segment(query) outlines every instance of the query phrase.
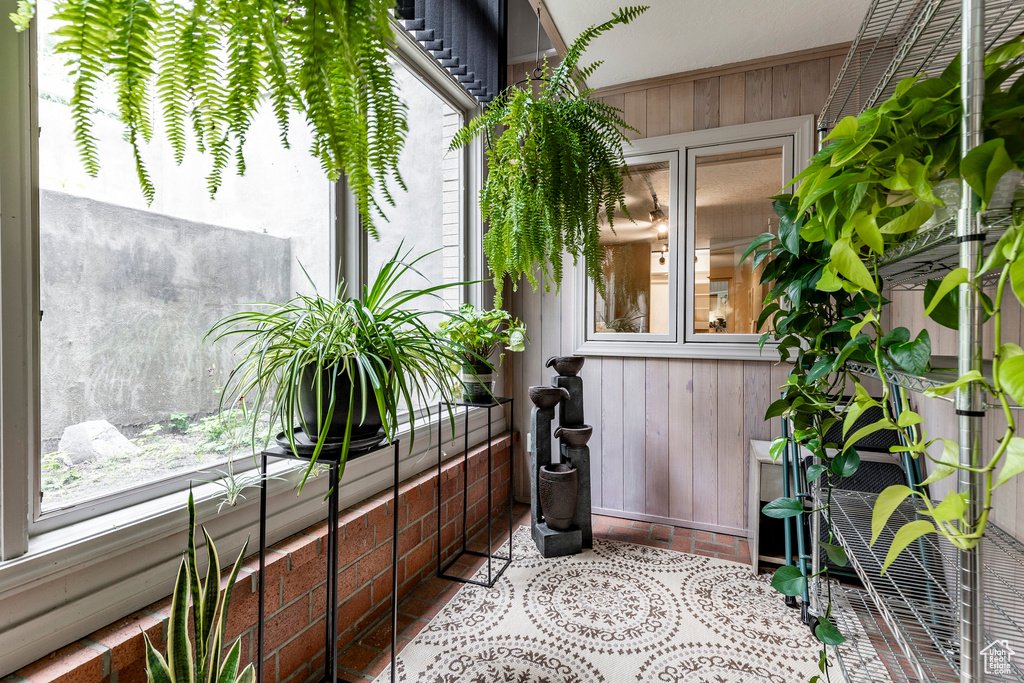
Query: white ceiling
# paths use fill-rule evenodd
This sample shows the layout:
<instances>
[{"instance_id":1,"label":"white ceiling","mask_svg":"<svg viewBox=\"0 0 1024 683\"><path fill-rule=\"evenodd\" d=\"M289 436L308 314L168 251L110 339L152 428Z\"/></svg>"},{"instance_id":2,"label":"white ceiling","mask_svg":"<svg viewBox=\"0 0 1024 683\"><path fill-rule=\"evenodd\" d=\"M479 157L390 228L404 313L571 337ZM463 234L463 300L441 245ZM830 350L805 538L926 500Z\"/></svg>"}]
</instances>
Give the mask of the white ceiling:
<instances>
[{"instance_id":1,"label":"white ceiling","mask_svg":"<svg viewBox=\"0 0 1024 683\"><path fill-rule=\"evenodd\" d=\"M582 63L605 59L604 65L587 81L590 87L599 88L643 79L689 71L845 42L853 40L871 0L643 0L651 8L631 24L618 26L593 41ZM546 0L546 6L563 40L569 44L588 26L606 21L626 1L622 0Z\"/></svg>"}]
</instances>

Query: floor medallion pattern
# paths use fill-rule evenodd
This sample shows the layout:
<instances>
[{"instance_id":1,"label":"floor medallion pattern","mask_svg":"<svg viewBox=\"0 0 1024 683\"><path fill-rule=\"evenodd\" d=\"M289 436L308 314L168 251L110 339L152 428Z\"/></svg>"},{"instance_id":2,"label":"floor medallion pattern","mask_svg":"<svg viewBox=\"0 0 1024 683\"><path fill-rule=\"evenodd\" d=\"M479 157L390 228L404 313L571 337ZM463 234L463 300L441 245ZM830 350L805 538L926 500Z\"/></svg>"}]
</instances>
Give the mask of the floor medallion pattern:
<instances>
[{"instance_id":1,"label":"floor medallion pattern","mask_svg":"<svg viewBox=\"0 0 1024 683\"><path fill-rule=\"evenodd\" d=\"M780 596L769 587L770 575L754 576L747 565L656 548L596 539L594 549L572 557L544 560L537 552L527 527L513 533L513 563L492 589L466 584L400 654L396 678L403 683L806 683L818 672L818 644L799 620L799 612L785 607ZM864 633L846 634L852 643L872 648ZM384 669L375 683L388 683L391 671ZM830 679L835 683L844 683L844 677L834 668Z\"/></svg>"}]
</instances>

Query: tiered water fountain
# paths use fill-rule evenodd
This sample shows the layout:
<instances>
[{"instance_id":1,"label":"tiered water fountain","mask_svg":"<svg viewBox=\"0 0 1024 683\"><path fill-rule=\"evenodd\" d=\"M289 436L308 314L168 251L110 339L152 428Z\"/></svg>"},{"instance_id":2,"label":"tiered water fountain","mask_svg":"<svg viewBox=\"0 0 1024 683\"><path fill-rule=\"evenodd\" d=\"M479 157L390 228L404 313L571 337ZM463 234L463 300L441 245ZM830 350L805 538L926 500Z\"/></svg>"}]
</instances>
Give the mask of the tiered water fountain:
<instances>
[{"instance_id":1,"label":"tiered water fountain","mask_svg":"<svg viewBox=\"0 0 1024 683\"><path fill-rule=\"evenodd\" d=\"M582 378L577 376L585 360L582 356L551 357L545 365L556 369L550 385L529 387L529 395L534 405L531 414L531 525L533 537L542 557L554 557L578 553L592 546L590 468L590 451L587 444L593 429L584 423ZM558 427L553 434L560 442L558 463L552 463L552 439L551 424L555 418L555 406L559 406Z\"/></svg>"}]
</instances>

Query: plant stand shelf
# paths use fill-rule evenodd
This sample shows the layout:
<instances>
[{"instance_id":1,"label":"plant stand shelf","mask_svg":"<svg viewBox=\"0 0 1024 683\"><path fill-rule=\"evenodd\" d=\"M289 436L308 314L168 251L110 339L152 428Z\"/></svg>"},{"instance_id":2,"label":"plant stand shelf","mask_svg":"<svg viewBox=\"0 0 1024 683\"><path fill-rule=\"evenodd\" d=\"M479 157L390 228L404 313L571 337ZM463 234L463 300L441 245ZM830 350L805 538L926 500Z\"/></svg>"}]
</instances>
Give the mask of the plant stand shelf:
<instances>
[{"instance_id":1,"label":"plant stand shelf","mask_svg":"<svg viewBox=\"0 0 1024 683\"><path fill-rule=\"evenodd\" d=\"M337 590L339 513L338 490L340 482L340 447L329 448L324 446L317 461L329 465L329 476L327 556L327 577L325 629L325 673L320 683L346 683L338 678L337 644L338 634L337 613L338 601ZM310 456L296 455L290 449L275 445L262 451L261 460L260 510L258 602L257 664L256 683L263 682L265 611L265 567L266 545L266 479L268 458L273 457L288 460L310 462ZM346 462L391 447L394 453L393 476L393 502L392 513L394 524L392 539L391 648L391 682L396 680L397 609L398 587L397 569L398 505L400 477L399 441L392 444L382 444L355 451L350 449Z\"/></svg>"},{"instance_id":2,"label":"plant stand shelf","mask_svg":"<svg viewBox=\"0 0 1024 683\"><path fill-rule=\"evenodd\" d=\"M925 506L919 502L905 502L895 512L874 546L870 545L871 516L876 495L836 489L831 494L834 530L892 637L883 637L884 642L895 641L912 665L912 670L921 681L958 683L961 679L959 649L960 616L957 599L958 581L958 550L934 534L930 534L911 544L883 575L880 570L896 530L908 522L923 518L918 512ZM982 545L984 561L985 649L993 647L1024 654L1024 545L990 522ZM990 668L986 681L1024 681L1024 660L1011 656L1006 664Z\"/></svg>"},{"instance_id":3,"label":"plant stand shelf","mask_svg":"<svg viewBox=\"0 0 1024 683\"><path fill-rule=\"evenodd\" d=\"M514 399L507 397L495 397L492 403L476 403L460 399L451 403L439 402L438 407L438 451L437 470L438 474L437 499L437 577L491 588L512 562L512 538L514 521L511 491L509 496L508 517L508 556L494 554L491 522L493 461L492 457L493 409L508 404L510 411L510 424L514 424ZM441 519L442 444L441 431L446 404L450 410L457 411L459 407L464 408L465 422L463 452L463 478L461 550L442 566ZM469 413L470 408L483 408L487 410L487 548L486 553L467 549L468 503L468 483L469 465L468 461ZM446 572L465 555L486 558L487 580L483 581L453 575ZM514 456L509 457L509 482L514 482ZM495 559L501 563L495 570L494 563Z\"/></svg>"},{"instance_id":4,"label":"plant stand shelf","mask_svg":"<svg viewBox=\"0 0 1024 683\"><path fill-rule=\"evenodd\" d=\"M870 595L864 590L833 584L833 594L842 593L833 605L833 616L842 634L863 634L862 639L848 640L835 649L839 667L847 683L922 683L914 673L914 668L891 636L892 630L875 608Z\"/></svg>"}]
</instances>

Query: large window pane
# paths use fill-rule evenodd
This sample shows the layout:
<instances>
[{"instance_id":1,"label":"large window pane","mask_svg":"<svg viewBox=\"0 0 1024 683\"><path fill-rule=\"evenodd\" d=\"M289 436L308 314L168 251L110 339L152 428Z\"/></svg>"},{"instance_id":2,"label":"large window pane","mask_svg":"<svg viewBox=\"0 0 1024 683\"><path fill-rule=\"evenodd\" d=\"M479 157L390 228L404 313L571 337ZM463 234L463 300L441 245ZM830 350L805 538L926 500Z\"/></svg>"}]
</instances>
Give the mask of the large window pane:
<instances>
[{"instance_id":1,"label":"large window pane","mask_svg":"<svg viewBox=\"0 0 1024 683\"><path fill-rule=\"evenodd\" d=\"M753 255L741 262L740 258L754 237L763 232L777 232L778 223L769 197L779 192L783 175L783 151L781 147L724 154L705 154L697 156L695 166L694 278L693 333L698 335L733 333L748 334L756 333L756 323L766 291L759 283L761 267L753 269Z\"/></svg>"},{"instance_id":2,"label":"large window pane","mask_svg":"<svg viewBox=\"0 0 1024 683\"><path fill-rule=\"evenodd\" d=\"M613 228L603 223L600 240L606 253L602 264L606 286L604 296L599 291L595 295L594 333L668 333L670 320L669 271L671 176L670 163L660 162L630 165L629 175L623 179L627 208L633 221L621 216Z\"/></svg>"},{"instance_id":3,"label":"large window pane","mask_svg":"<svg viewBox=\"0 0 1024 683\"><path fill-rule=\"evenodd\" d=\"M409 130L398 166L408 191L393 188L394 207L388 206L383 196L376 197L386 214L388 222L380 221L380 240L368 239L367 253L368 279L372 280L382 264L392 256L400 246L414 258L428 254L415 266L419 274L409 273L398 283L402 288L420 289L428 286L461 281L463 220L462 203L462 156L459 150L448 152L450 141L462 124L462 115L399 61L392 64L398 80L400 97L408 108ZM418 301L422 308L456 310L460 302L459 287L442 291L440 300L426 297Z\"/></svg>"},{"instance_id":4,"label":"large window pane","mask_svg":"<svg viewBox=\"0 0 1024 683\"><path fill-rule=\"evenodd\" d=\"M310 138L301 120L291 127L291 150L281 145L272 113L264 110L255 120L246 147L247 172L242 178L229 171L213 200L205 184L211 158L190 149L179 167L159 125L144 153L158 193L148 207L141 193L110 88L101 89L93 132L98 141L101 169L98 178L88 177L74 148L69 102L71 91L63 56L53 54L52 2L41 1L39 61L40 291L41 303L41 435L42 509L48 510L192 470L213 468L230 456L252 451L240 417L218 415L219 393L235 360L230 343L212 344L202 338L215 321L251 302L282 302L298 291L330 291L330 188L316 159L309 155Z\"/></svg>"}]
</instances>

